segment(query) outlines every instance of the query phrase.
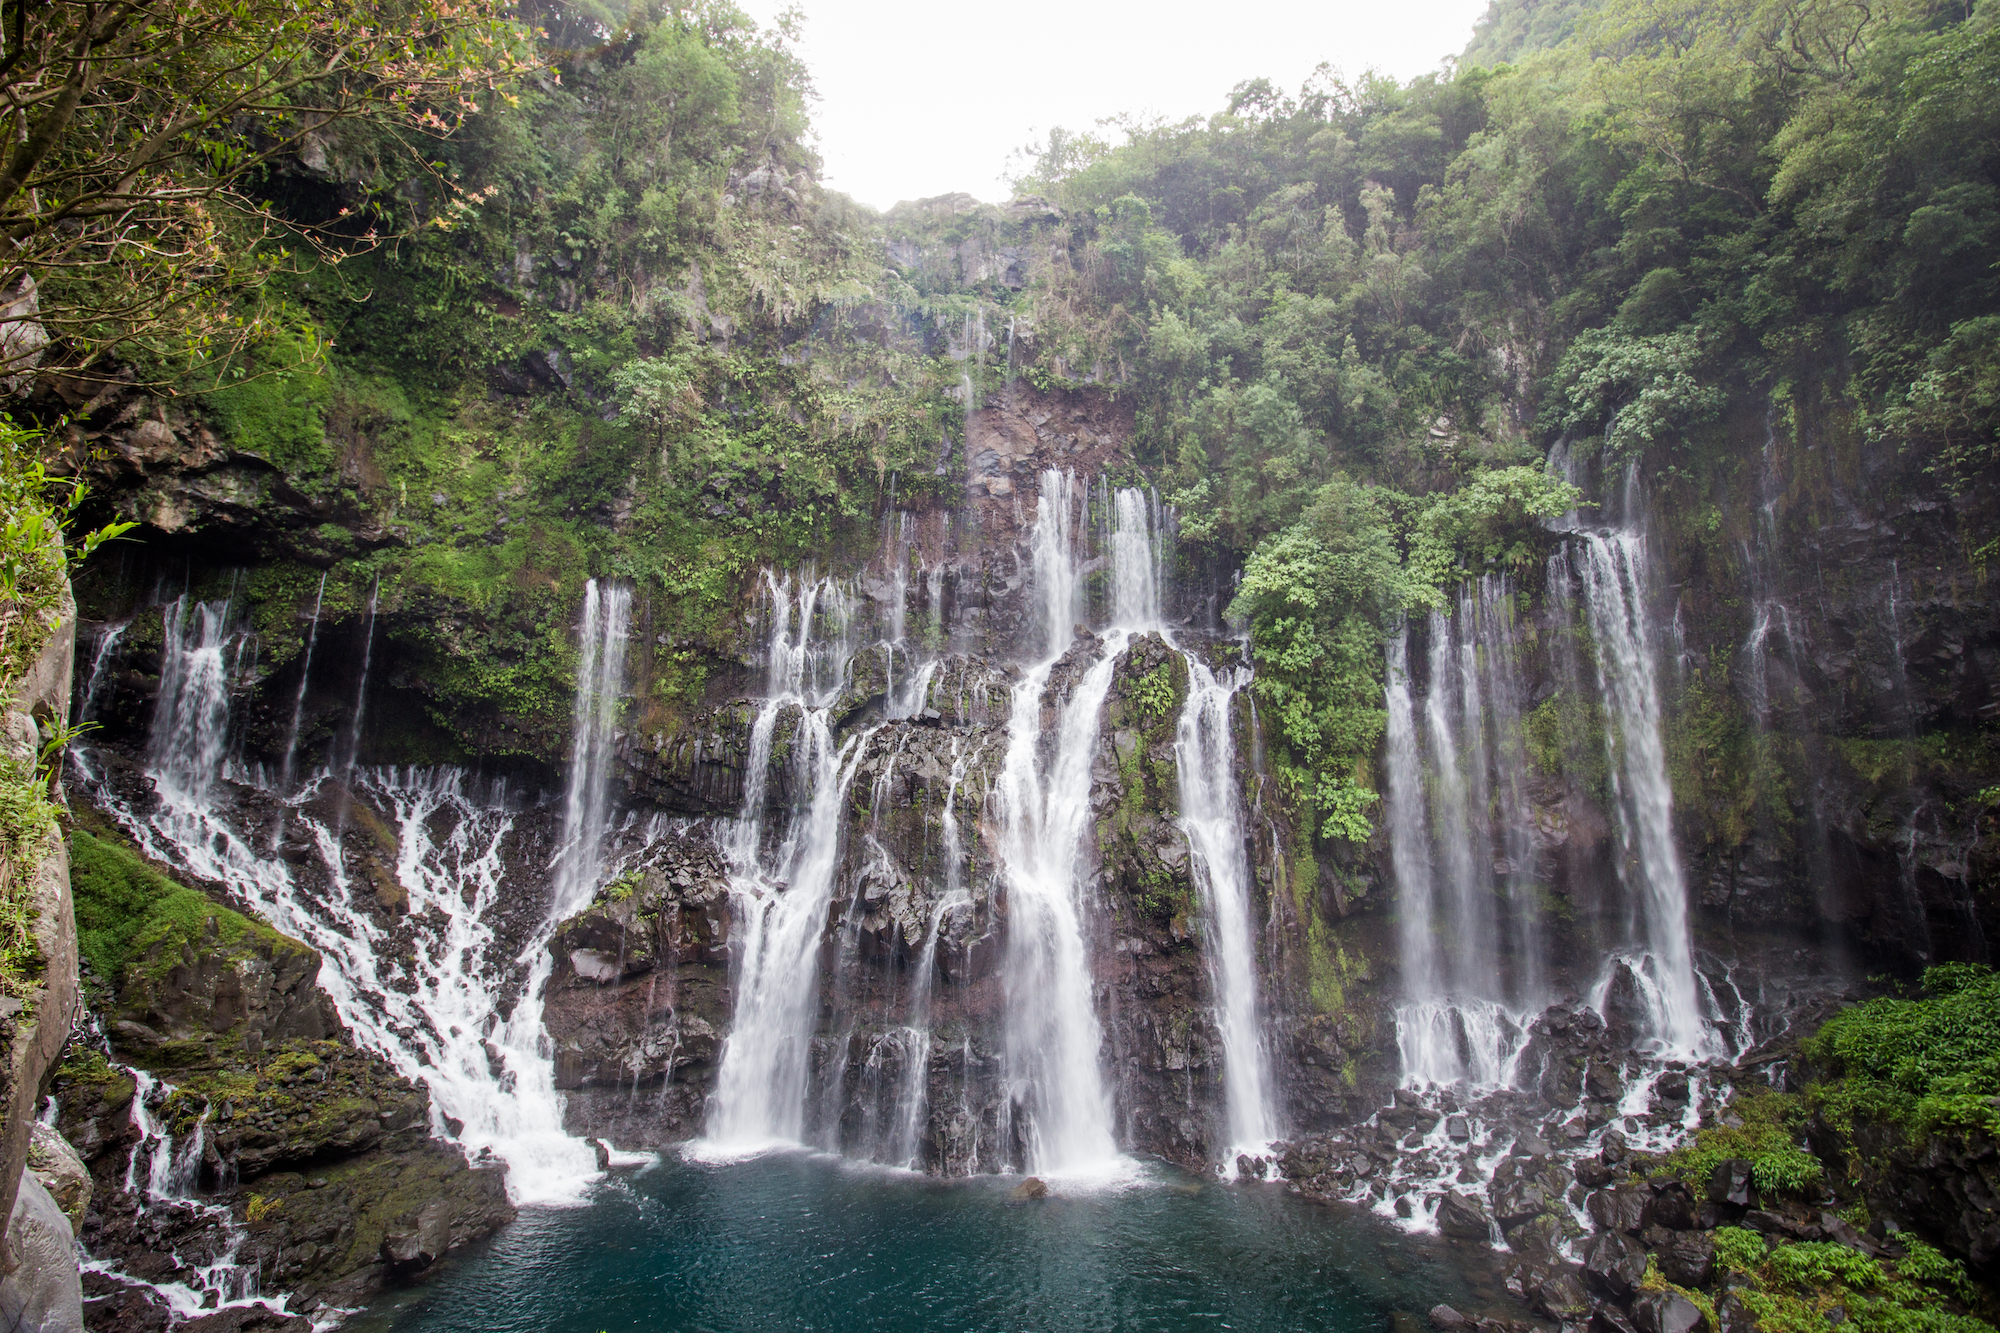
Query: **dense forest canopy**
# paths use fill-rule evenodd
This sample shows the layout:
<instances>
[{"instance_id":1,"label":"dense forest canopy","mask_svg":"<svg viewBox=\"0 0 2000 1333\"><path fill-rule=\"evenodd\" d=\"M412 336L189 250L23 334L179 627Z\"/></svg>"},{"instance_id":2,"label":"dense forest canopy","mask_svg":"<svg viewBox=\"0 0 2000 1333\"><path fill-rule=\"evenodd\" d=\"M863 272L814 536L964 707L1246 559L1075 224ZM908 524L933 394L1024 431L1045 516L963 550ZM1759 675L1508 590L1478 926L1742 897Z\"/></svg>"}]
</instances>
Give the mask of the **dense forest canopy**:
<instances>
[{"instance_id":1,"label":"dense forest canopy","mask_svg":"<svg viewBox=\"0 0 2000 1333\"><path fill-rule=\"evenodd\" d=\"M269 268L250 381L194 400L230 438L321 490L357 486L405 545L355 553L411 607L434 607L437 693L559 727L568 653L559 631L496 656L462 652L516 608L548 605L511 623L556 624L582 570L628 576L660 600L678 646L653 663L655 698L694 697L705 669L701 635L747 573L863 534L891 491L907 502L948 494L968 401L1002 373L1050 390L1096 385L1136 413L1136 463L1178 507L1185 544L1243 564L1234 613L1251 625L1282 767L1335 834L1366 835L1381 715L1382 634L1470 570L1524 566L1544 550L1540 523L1577 500L1541 463L1556 438L1641 472L1692 523L1708 509L1696 460L1732 413L1831 419L1921 452L1948 485L1964 487L1990 462L2000 410L2000 36L1988 10L1924 0L1618 0L1600 7L1495 3L1460 63L1409 82L1321 73L1293 92L1250 78L1214 116L1051 133L1016 185L1043 202L1005 213L939 200L878 215L818 186L807 134L811 89L790 17L765 32L729 3L611 9L551 2L532 11L545 67L493 89L409 171L409 128L372 116L231 179L270 216L313 230L321 256ZM914 254L1032 232L1022 279L943 278ZM332 441L360 433L373 443L367 476L341 475ZM965 350L974 319L1011 327L1005 359ZM329 224L366 215L373 236L330 263ZM31 412L49 424L78 405L42 390Z\"/></svg>"}]
</instances>

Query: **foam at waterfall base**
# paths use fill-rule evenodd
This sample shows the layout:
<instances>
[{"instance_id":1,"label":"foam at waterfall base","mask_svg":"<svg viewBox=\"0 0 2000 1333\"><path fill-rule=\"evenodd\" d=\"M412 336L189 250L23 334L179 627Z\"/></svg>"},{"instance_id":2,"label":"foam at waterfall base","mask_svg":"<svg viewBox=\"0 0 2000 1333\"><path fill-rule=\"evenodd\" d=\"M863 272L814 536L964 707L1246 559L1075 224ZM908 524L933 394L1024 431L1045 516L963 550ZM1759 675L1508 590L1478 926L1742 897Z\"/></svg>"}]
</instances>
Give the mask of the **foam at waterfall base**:
<instances>
[{"instance_id":1,"label":"foam at waterfall base","mask_svg":"<svg viewBox=\"0 0 2000 1333\"><path fill-rule=\"evenodd\" d=\"M1620 954L1588 999L1520 1015L1488 1002L1404 1006L1397 1014L1406 1074L1392 1101L1360 1125L1286 1144L1279 1163L1294 1187L1308 1196L1357 1204L1408 1233L1436 1233L1445 1196L1458 1191L1484 1203L1509 1157L1554 1164L1572 1173L1577 1162L1602 1152L1614 1130L1628 1152L1663 1154L1690 1142L1695 1131L1721 1114L1740 1078L1771 1078L1770 1067L1735 1063L1789 1033L1792 1021L1783 1001L1756 1006L1736 985L1734 965L1704 954L1697 959L1696 978L1705 1041L1693 1057L1647 1037L1650 1022L1672 1029L1649 1010L1645 956ZM1584 1190L1566 1189L1560 1204L1582 1220ZM1509 1248L1496 1226L1491 1237L1495 1249Z\"/></svg>"},{"instance_id":2,"label":"foam at waterfall base","mask_svg":"<svg viewBox=\"0 0 2000 1333\"><path fill-rule=\"evenodd\" d=\"M1398 1047L1404 1072L1404 1086L1412 1088L1461 1084L1478 1089L1494 1090L1512 1086L1530 1034L1531 1014L1517 1013L1492 1000L1420 1001L1397 1007L1395 1014Z\"/></svg>"},{"instance_id":3,"label":"foam at waterfall base","mask_svg":"<svg viewBox=\"0 0 2000 1333\"><path fill-rule=\"evenodd\" d=\"M704 1136L679 1145L679 1153L684 1160L714 1165L719 1165L747 1161L774 1153L802 1153L818 1151L797 1140L772 1137L722 1139Z\"/></svg>"}]
</instances>

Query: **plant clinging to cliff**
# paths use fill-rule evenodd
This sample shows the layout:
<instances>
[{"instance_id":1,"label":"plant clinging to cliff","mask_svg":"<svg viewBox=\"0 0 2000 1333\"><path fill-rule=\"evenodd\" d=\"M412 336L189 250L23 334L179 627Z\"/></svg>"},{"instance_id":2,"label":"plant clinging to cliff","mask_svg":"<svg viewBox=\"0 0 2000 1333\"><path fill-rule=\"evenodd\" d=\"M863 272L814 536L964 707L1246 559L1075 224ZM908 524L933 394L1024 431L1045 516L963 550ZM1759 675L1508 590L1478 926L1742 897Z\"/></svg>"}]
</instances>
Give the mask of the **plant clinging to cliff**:
<instances>
[{"instance_id":1,"label":"plant clinging to cliff","mask_svg":"<svg viewBox=\"0 0 2000 1333\"><path fill-rule=\"evenodd\" d=\"M9 243L0 275L0 374L16 374L49 356L75 371L115 354L207 364L240 350L265 332L256 290L300 245L327 257L425 222L447 223L468 205L419 147L422 137L446 135L475 108L475 96L537 67L527 36L502 0L44 0L7 6L0 69L0 120L8 144L0 162L0 235ZM346 179L349 202L281 217L268 192L294 163L307 174ZM428 206L398 213L381 191L421 178ZM375 161L335 171L345 135L370 142Z\"/></svg>"}]
</instances>

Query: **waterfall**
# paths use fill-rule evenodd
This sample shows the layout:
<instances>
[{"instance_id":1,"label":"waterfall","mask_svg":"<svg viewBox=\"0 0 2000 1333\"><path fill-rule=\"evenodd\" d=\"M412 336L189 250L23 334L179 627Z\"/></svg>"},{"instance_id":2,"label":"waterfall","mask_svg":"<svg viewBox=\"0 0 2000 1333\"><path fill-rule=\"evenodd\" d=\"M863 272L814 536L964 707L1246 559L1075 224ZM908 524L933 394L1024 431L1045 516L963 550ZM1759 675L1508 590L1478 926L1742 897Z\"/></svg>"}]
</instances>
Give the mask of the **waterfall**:
<instances>
[{"instance_id":1,"label":"waterfall","mask_svg":"<svg viewBox=\"0 0 2000 1333\"><path fill-rule=\"evenodd\" d=\"M1707 1045L1692 958L1684 874L1672 829L1672 799L1661 732L1656 654L1650 632L1648 553L1643 526L1579 532L1571 544L1582 586L1588 623L1597 648L1597 672L1609 722L1605 735L1620 842L1617 870L1633 906L1633 951L1613 955L1601 992L1622 966L1638 980L1650 1014L1652 1037L1665 1051L1689 1057L1702 1055ZM1627 513L1639 512L1635 483L1627 478Z\"/></svg>"},{"instance_id":2,"label":"waterfall","mask_svg":"<svg viewBox=\"0 0 2000 1333\"><path fill-rule=\"evenodd\" d=\"M580 1183L595 1175L595 1154L588 1144L567 1135L542 1018L553 958L547 946L561 922L587 907L604 877L603 845L611 820L611 778L629 638L631 593L627 586L588 580L579 635L580 659L572 711L572 747L560 841L552 864L551 907L516 961L529 965L528 981L519 1002L486 1048L460 1042L452 1047L467 1129L460 1134L469 1144L484 1138L510 1165L510 1191L518 1199L559 1199L572 1196ZM449 1032L475 1032L493 1005L481 981L447 958L433 972L422 1009ZM438 884L426 871L463 859L424 855L422 811L409 804L396 809L405 834L401 877L415 905L418 883L435 893L458 887L451 879ZM461 931L475 933L499 886L500 866L475 862L467 879L487 892ZM506 1072L497 1079L476 1067L475 1055L498 1059ZM497 859L499 837L488 844Z\"/></svg>"},{"instance_id":3,"label":"waterfall","mask_svg":"<svg viewBox=\"0 0 2000 1333\"><path fill-rule=\"evenodd\" d=\"M1161 560L1162 543L1157 540L1157 500L1135 488L1120 488L1113 494L1110 514L1111 526L1107 543L1111 558L1112 590L1111 625L1117 628L1140 630L1160 628L1162 575Z\"/></svg>"},{"instance_id":4,"label":"waterfall","mask_svg":"<svg viewBox=\"0 0 2000 1333\"><path fill-rule=\"evenodd\" d=\"M1043 472L1030 550L1036 597L1045 634L1046 658L1026 671L1013 691L1005 759L997 782L998 854L1007 904L1006 1053L1015 1128L1021 1139L1025 1169L1044 1174L1095 1172L1121 1161L1112 1132L1112 1106L1100 1069L1102 1030L1094 1008L1091 970L1085 942L1083 836L1089 820L1089 795L1103 702L1127 637L1122 628L1107 635L1100 654L1059 705L1050 762L1041 763L1043 695L1056 663L1070 646L1081 581L1076 488L1068 472ZM1157 606L1145 607L1124 589L1144 586L1139 574L1114 568L1115 613L1138 623L1157 619Z\"/></svg>"},{"instance_id":5,"label":"waterfall","mask_svg":"<svg viewBox=\"0 0 2000 1333\"><path fill-rule=\"evenodd\" d=\"M847 659L851 598L834 582L801 578L795 594L791 581L766 576L772 619L766 699L753 724L742 813L723 837L738 920L733 942L737 975L735 1010L710 1107L702 1151L729 1156L803 1140L812 1038L818 1011L818 964L834 888L849 789L871 732L836 745L826 707L837 693ZM766 836L766 808L774 734L781 723L790 728L790 780L793 803L774 842Z\"/></svg>"},{"instance_id":6,"label":"waterfall","mask_svg":"<svg viewBox=\"0 0 2000 1333\"><path fill-rule=\"evenodd\" d=\"M190 1135L180 1142L152 1113L150 1102L163 1101L177 1090L141 1069L127 1069L136 1084L130 1106L132 1139L122 1186L125 1194L138 1197L145 1207L179 1209L200 1219L212 1232L206 1233L197 1258L170 1252L174 1264L167 1270L186 1273L186 1281L149 1280L124 1271L119 1264L92 1258L78 1246L81 1271L106 1275L121 1286L144 1286L162 1302L176 1321L196 1318L223 1309L264 1306L286 1315L289 1297L261 1297L259 1268L235 1258L250 1234L227 1207L206 1203L194 1191L207 1147L208 1112L204 1111Z\"/></svg>"},{"instance_id":7,"label":"waterfall","mask_svg":"<svg viewBox=\"0 0 2000 1333\"><path fill-rule=\"evenodd\" d=\"M107 626L101 632L93 652L84 688L78 702L76 721L79 727L92 721L106 671L115 654L117 646L129 626L130 621Z\"/></svg>"},{"instance_id":8,"label":"waterfall","mask_svg":"<svg viewBox=\"0 0 2000 1333\"><path fill-rule=\"evenodd\" d=\"M933 909L923 944L911 974L912 985L906 1029L916 1050L906 1052L903 1084L898 1093L897 1112L898 1138L894 1160L911 1169L921 1168L920 1138L928 1102L928 1068L931 1049L930 1002L936 979L937 949L947 916L972 907L972 899L963 882L961 833L956 815L957 794L980 747L964 748L959 737L952 737L952 764L940 817L945 887Z\"/></svg>"},{"instance_id":9,"label":"waterfall","mask_svg":"<svg viewBox=\"0 0 2000 1333\"><path fill-rule=\"evenodd\" d=\"M506 888L503 852L515 822L505 788L479 789L456 769L354 768L346 775L353 794L385 812L397 835L396 881L410 895L406 926L384 924L370 902L374 887L350 875L339 829L313 814L310 805L332 775L324 769L297 793L280 794L298 827L317 850L329 884L324 894L295 879L287 860L253 849L209 790L219 773L228 720L226 607L220 603L169 606L161 688L148 766L161 799L153 809L136 810L109 785L97 785L93 798L129 830L143 851L201 880L226 883L275 928L313 946L324 958L318 979L357 1042L432 1090L434 1130L458 1121L457 1139L471 1157L498 1156L509 1165L508 1188L516 1203L568 1199L596 1170L590 1147L566 1135L540 1019L549 964L546 946L555 925L586 902L602 876L602 842L609 819L609 769L629 620L630 590L591 583L586 589L572 761L551 911L520 956L506 956L491 926ZM522 962L530 967L528 987L504 1024L505 980ZM405 929L417 932L413 950L400 940Z\"/></svg>"},{"instance_id":10,"label":"waterfall","mask_svg":"<svg viewBox=\"0 0 2000 1333\"><path fill-rule=\"evenodd\" d=\"M1525 748L1521 736L1519 663L1512 622L1512 589L1506 579L1489 576L1461 590L1452 617L1435 611L1426 620L1426 678L1420 715L1412 688L1407 627L1389 641L1385 692L1391 857L1398 893L1399 947L1406 997L1397 1011L1398 1043L1406 1082L1413 1086L1464 1082L1485 1088L1509 1085L1526 1038L1526 1016L1542 1003L1543 950L1525 869L1528 856ZM1504 930L1496 908L1504 894L1510 905Z\"/></svg>"},{"instance_id":11,"label":"waterfall","mask_svg":"<svg viewBox=\"0 0 2000 1333\"><path fill-rule=\"evenodd\" d=\"M228 669L224 660L233 642L228 633L228 600L191 603L184 596L163 608L162 664L149 750L152 772L164 798L174 805L201 807L220 768L227 741L229 714Z\"/></svg>"},{"instance_id":12,"label":"waterfall","mask_svg":"<svg viewBox=\"0 0 2000 1333\"><path fill-rule=\"evenodd\" d=\"M281 789L288 789L291 784L296 756L303 711L317 639L317 633L327 573L323 571L316 596L310 627L305 642L299 685L296 692L288 733L287 745L281 768L280 781Z\"/></svg>"},{"instance_id":13,"label":"waterfall","mask_svg":"<svg viewBox=\"0 0 2000 1333\"><path fill-rule=\"evenodd\" d=\"M341 779L344 783L349 782L358 759L376 626L379 597L379 575L372 588L364 638L364 653L354 710L349 722L348 739Z\"/></svg>"},{"instance_id":14,"label":"waterfall","mask_svg":"<svg viewBox=\"0 0 2000 1333\"><path fill-rule=\"evenodd\" d=\"M1222 1039L1229 1146L1225 1161L1242 1152L1261 1156L1279 1131L1271 1096L1268 1057L1261 1018L1250 901L1250 869L1241 819L1230 703L1248 673L1234 672L1224 681L1191 653L1186 655L1190 690L1177 725L1176 750L1182 827L1188 839L1207 930L1207 961Z\"/></svg>"},{"instance_id":15,"label":"waterfall","mask_svg":"<svg viewBox=\"0 0 2000 1333\"><path fill-rule=\"evenodd\" d=\"M572 748L560 848L556 862L554 919L558 922L586 906L602 878L602 842L610 820L610 791L616 731L624 683L630 616L630 589L620 584L601 587L596 579L587 583L580 636L581 654L572 713Z\"/></svg>"}]
</instances>

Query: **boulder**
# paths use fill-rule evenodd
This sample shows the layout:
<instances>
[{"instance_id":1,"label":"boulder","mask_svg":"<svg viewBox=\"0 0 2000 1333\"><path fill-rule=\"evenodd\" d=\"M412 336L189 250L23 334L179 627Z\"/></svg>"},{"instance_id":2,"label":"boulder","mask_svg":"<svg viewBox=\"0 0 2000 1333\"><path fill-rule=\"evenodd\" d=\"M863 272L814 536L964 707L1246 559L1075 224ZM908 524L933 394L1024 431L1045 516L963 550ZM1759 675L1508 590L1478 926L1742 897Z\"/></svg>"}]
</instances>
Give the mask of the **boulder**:
<instances>
[{"instance_id":1,"label":"boulder","mask_svg":"<svg viewBox=\"0 0 2000 1333\"><path fill-rule=\"evenodd\" d=\"M1538 1313L1566 1324L1583 1318L1590 1312L1591 1302L1583 1283L1575 1271L1567 1267L1550 1270L1529 1288L1530 1304Z\"/></svg>"},{"instance_id":2,"label":"boulder","mask_svg":"<svg viewBox=\"0 0 2000 1333\"><path fill-rule=\"evenodd\" d=\"M1734 1291L1724 1293L1717 1303L1717 1315L1720 1326L1716 1333L1755 1333L1758 1327L1755 1316L1739 1293Z\"/></svg>"},{"instance_id":3,"label":"boulder","mask_svg":"<svg viewBox=\"0 0 2000 1333\"><path fill-rule=\"evenodd\" d=\"M1587 1327L1587 1333L1636 1333L1633 1324L1627 1315L1615 1305L1607 1304L1600 1304L1595 1309Z\"/></svg>"},{"instance_id":4,"label":"boulder","mask_svg":"<svg viewBox=\"0 0 2000 1333\"><path fill-rule=\"evenodd\" d=\"M1713 1276L1715 1263L1715 1250L1712 1234L1702 1231L1684 1231L1675 1234L1654 1251L1656 1261L1668 1281L1681 1287L1698 1288L1705 1286Z\"/></svg>"},{"instance_id":5,"label":"boulder","mask_svg":"<svg viewBox=\"0 0 2000 1333\"><path fill-rule=\"evenodd\" d=\"M1624 1160L1628 1153L1628 1144L1625 1136L1621 1131L1613 1129L1605 1132L1600 1141L1600 1160L1607 1166L1616 1166Z\"/></svg>"},{"instance_id":6,"label":"boulder","mask_svg":"<svg viewBox=\"0 0 2000 1333\"><path fill-rule=\"evenodd\" d=\"M1521 1223L1504 1233L1509 1248L1523 1255L1547 1260L1557 1255L1563 1240L1563 1227L1554 1215L1544 1213Z\"/></svg>"},{"instance_id":7,"label":"boulder","mask_svg":"<svg viewBox=\"0 0 2000 1333\"><path fill-rule=\"evenodd\" d=\"M1585 1203L1586 1212L1600 1229L1635 1235L1645 1228L1652 1199L1650 1191L1641 1186L1628 1185L1600 1189L1591 1193Z\"/></svg>"},{"instance_id":8,"label":"boulder","mask_svg":"<svg viewBox=\"0 0 2000 1333\"><path fill-rule=\"evenodd\" d=\"M1678 1291L1645 1292L1632 1303L1632 1321L1640 1333L1700 1333L1707 1322L1700 1309Z\"/></svg>"},{"instance_id":9,"label":"boulder","mask_svg":"<svg viewBox=\"0 0 2000 1333\"><path fill-rule=\"evenodd\" d=\"M1692 1230L1697 1224L1693 1197L1685 1185L1678 1181L1670 1181L1655 1187L1648 1220L1660 1226L1679 1231Z\"/></svg>"},{"instance_id":10,"label":"boulder","mask_svg":"<svg viewBox=\"0 0 2000 1333\"><path fill-rule=\"evenodd\" d=\"M1750 1162L1744 1159L1730 1159L1717 1164L1711 1173L1707 1186L1707 1197L1713 1203L1745 1208L1753 1207L1757 1201Z\"/></svg>"},{"instance_id":11,"label":"boulder","mask_svg":"<svg viewBox=\"0 0 2000 1333\"><path fill-rule=\"evenodd\" d=\"M386 1233L381 1243L382 1258L395 1272L407 1274L419 1273L435 1264L448 1250L452 1239L451 1208L445 1200L432 1200Z\"/></svg>"},{"instance_id":12,"label":"boulder","mask_svg":"<svg viewBox=\"0 0 2000 1333\"><path fill-rule=\"evenodd\" d=\"M1526 1177L1517 1177L1505 1183L1496 1178L1492 1190L1493 1215L1506 1230L1543 1213L1550 1205L1550 1197L1536 1180Z\"/></svg>"},{"instance_id":13,"label":"boulder","mask_svg":"<svg viewBox=\"0 0 2000 1333\"><path fill-rule=\"evenodd\" d=\"M1437 1216L1438 1228L1446 1236L1458 1239L1489 1240L1491 1235L1491 1222L1481 1201L1475 1197L1458 1191L1453 1191L1446 1194L1440 1204Z\"/></svg>"},{"instance_id":14,"label":"boulder","mask_svg":"<svg viewBox=\"0 0 2000 1333\"><path fill-rule=\"evenodd\" d=\"M80 1233L93 1191L92 1178L80 1155L56 1129L37 1120L32 1126L27 1161L27 1168L43 1186L68 1218L74 1233Z\"/></svg>"},{"instance_id":15,"label":"boulder","mask_svg":"<svg viewBox=\"0 0 2000 1333\"><path fill-rule=\"evenodd\" d=\"M82 1291L72 1222L32 1172L23 1170L6 1233L6 1247L17 1263L0 1281L0 1327L49 1333L82 1333Z\"/></svg>"},{"instance_id":16,"label":"boulder","mask_svg":"<svg viewBox=\"0 0 2000 1333\"><path fill-rule=\"evenodd\" d=\"M1428 1316L1433 1326L1441 1330L1456 1330L1468 1328L1473 1321L1448 1305L1440 1304L1429 1309Z\"/></svg>"},{"instance_id":17,"label":"boulder","mask_svg":"<svg viewBox=\"0 0 2000 1333\"><path fill-rule=\"evenodd\" d=\"M1593 1236L1582 1252L1584 1279L1590 1289L1611 1298L1623 1300L1637 1289L1647 1270L1647 1253L1636 1241L1616 1231L1605 1231Z\"/></svg>"}]
</instances>

